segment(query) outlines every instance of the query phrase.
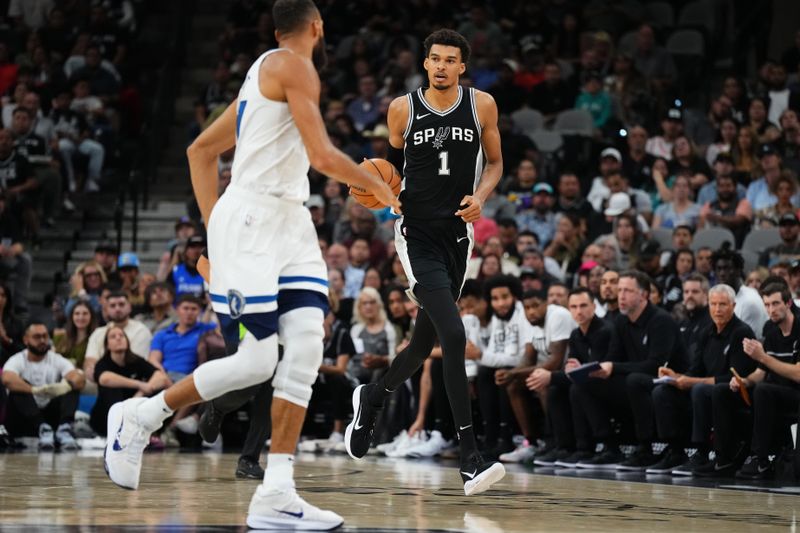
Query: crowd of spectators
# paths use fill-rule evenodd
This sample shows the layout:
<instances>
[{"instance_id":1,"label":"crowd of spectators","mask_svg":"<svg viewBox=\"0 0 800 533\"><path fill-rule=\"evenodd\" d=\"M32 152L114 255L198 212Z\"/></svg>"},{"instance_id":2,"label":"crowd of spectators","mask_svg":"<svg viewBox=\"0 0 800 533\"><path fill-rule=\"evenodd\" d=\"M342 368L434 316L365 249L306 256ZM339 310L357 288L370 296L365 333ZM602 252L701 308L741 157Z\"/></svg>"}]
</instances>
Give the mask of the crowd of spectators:
<instances>
[{"instance_id":1,"label":"crowd of spectators","mask_svg":"<svg viewBox=\"0 0 800 533\"><path fill-rule=\"evenodd\" d=\"M421 42L434 27L454 27L468 38L474 56L461 83L489 92L498 103L505 175L475 224L475 244L460 302L468 341L465 357L485 455L552 466L763 477L772 473L800 400L796 350L787 344L800 313L792 300L800 297L800 195L796 178L800 165L800 30L781 58L771 59L756 49L757 72L720 73L705 87L683 78L678 59L663 46L672 28L646 21L641 3L628 1L622 9L605 2L509 2L493 5L367 2L356 10L337 0L320 1L331 61L324 71L321 110L333 142L355 159L387 155L386 112L391 100L425 83ZM66 359L43 385L98 395L95 411L127 396L152 394L224 350L196 265L204 243L195 205L188 206L189 217L178 220L157 273L140 272L138 258L105 243L74 273L70 298L56 315L55 349ZM394 216L385 210L370 211L348 197L342 185L311 169L309 208L328 267L332 312L326 319L325 359L310 408L306 433L319 438L306 449L340 449L353 386L376 380L408 341L417 310L403 290L409 285L393 243ZM394 395L375 434L381 452L396 456L425 457L449 453L454 434L442 380L441 352L437 347L420 372ZM234 99L247 68L260 53L276 46L268 3L255 0L233 1L212 79L199 95L187 135L193 139ZM15 319L10 288L0 290L4 355L19 352L38 364L37 329L25 328ZM569 109L589 112L591 133L564 135L564 147L556 153L536 144L536 130L558 131L559 116ZM113 84L113 76L97 75L94 84L76 83L73 95L83 105L54 108L91 110ZM176 433L196 433L198 413L180 412L153 446L172 442ZM764 230L776 242L754 257L738 252L753 231ZM732 44L706 32L707 66ZM233 152L219 161L220 192L228 185ZM60 428L63 420L41 405L44 426ZM730 231L710 245L700 237L715 228ZM15 394L31 393L24 387L4 373L4 383ZM571 372L592 361L600 364L588 377ZM539 112L543 122L531 130L529 110ZM74 377L70 364L84 369L86 384ZM90 426L103 435L101 410ZM91 158L96 145L73 148ZM25 118L11 112L11 120L22 129Z\"/></svg>"}]
</instances>

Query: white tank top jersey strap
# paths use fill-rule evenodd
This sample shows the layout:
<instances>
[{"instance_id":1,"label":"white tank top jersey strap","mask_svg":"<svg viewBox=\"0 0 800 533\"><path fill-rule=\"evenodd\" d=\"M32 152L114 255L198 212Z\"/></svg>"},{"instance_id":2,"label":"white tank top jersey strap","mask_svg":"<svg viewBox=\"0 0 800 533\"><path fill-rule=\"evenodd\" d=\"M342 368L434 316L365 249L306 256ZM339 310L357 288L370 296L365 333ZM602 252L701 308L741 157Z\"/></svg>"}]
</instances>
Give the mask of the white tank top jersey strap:
<instances>
[{"instance_id":1,"label":"white tank top jersey strap","mask_svg":"<svg viewBox=\"0 0 800 533\"><path fill-rule=\"evenodd\" d=\"M307 177L310 165L306 150L287 103L268 99L261 92L259 81L260 67L267 56L274 53L294 53L285 49L278 48L263 53L251 66L239 91L236 124L236 150L232 170L231 184L250 190L259 195L265 194L293 202L305 202L309 196L309 185Z\"/></svg>"}]
</instances>

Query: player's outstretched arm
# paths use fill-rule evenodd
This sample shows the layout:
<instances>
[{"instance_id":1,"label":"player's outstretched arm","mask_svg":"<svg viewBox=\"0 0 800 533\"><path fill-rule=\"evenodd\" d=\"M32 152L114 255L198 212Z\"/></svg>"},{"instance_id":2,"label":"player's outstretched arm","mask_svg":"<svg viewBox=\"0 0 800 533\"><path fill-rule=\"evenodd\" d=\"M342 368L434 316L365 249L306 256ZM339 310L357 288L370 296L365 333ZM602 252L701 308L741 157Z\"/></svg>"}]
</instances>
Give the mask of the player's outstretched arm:
<instances>
[{"instance_id":1,"label":"player's outstretched arm","mask_svg":"<svg viewBox=\"0 0 800 533\"><path fill-rule=\"evenodd\" d=\"M497 124L498 120L498 112L496 104L492 96L482 91L476 91L476 102L478 118L481 124L481 139L484 152L487 162L482 173L477 189L473 195L465 197L462 201L463 208L455 213L466 222L474 222L480 218L482 206L488 196L496 187L502 176L503 169L500 136Z\"/></svg>"},{"instance_id":2,"label":"player's outstretched arm","mask_svg":"<svg viewBox=\"0 0 800 533\"><path fill-rule=\"evenodd\" d=\"M207 226L210 214L218 198L218 176L217 159L219 154L233 147L236 141L235 134L237 100L233 101L227 108L207 129L203 131L187 149L191 178L193 189L203 219Z\"/></svg>"},{"instance_id":3,"label":"player's outstretched arm","mask_svg":"<svg viewBox=\"0 0 800 533\"><path fill-rule=\"evenodd\" d=\"M311 164L316 170L341 182L350 184L371 191L378 200L400 214L400 202L394 195L390 187L379 178L358 167L348 156L333 145L327 133L319 108L320 82L311 62L293 54L282 54L281 60L285 63L274 71L278 73L291 112L307 151Z\"/></svg>"}]
</instances>

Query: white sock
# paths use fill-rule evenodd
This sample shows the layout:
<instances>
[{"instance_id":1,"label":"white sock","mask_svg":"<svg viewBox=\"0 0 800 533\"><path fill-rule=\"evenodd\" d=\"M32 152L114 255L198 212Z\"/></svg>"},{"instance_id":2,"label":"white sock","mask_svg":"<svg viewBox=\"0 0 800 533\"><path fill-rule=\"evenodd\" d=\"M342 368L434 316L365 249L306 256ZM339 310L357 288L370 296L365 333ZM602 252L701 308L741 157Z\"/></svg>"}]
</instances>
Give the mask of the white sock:
<instances>
[{"instance_id":1,"label":"white sock","mask_svg":"<svg viewBox=\"0 0 800 533\"><path fill-rule=\"evenodd\" d=\"M293 476L294 455L290 454L269 453L267 457L267 466L264 477L263 486L265 489L278 490L282 491L287 490L294 490L295 486Z\"/></svg>"},{"instance_id":2,"label":"white sock","mask_svg":"<svg viewBox=\"0 0 800 533\"><path fill-rule=\"evenodd\" d=\"M167 406L164 398L165 392L163 391L155 396L146 400L139 405L136 413L140 424L153 431L161 427L164 421L175 412Z\"/></svg>"}]
</instances>

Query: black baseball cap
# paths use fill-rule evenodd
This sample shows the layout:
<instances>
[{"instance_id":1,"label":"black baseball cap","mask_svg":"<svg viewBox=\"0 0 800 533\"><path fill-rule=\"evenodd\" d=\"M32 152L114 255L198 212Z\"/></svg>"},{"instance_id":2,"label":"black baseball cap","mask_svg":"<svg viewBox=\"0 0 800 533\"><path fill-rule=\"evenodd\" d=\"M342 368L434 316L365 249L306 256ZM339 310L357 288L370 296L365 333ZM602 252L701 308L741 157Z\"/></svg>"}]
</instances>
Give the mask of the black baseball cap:
<instances>
[{"instance_id":1,"label":"black baseball cap","mask_svg":"<svg viewBox=\"0 0 800 533\"><path fill-rule=\"evenodd\" d=\"M793 225L800 224L800 220L798 220L797 215L792 213L784 213L779 219L779 225Z\"/></svg>"},{"instance_id":2,"label":"black baseball cap","mask_svg":"<svg viewBox=\"0 0 800 533\"><path fill-rule=\"evenodd\" d=\"M734 163L732 155L728 152L722 152L718 153L714 161L716 163L720 162L724 162L732 164Z\"/></svg>"},{"instance_id":3,"label":"black baseball cap","mask_svg":"<svg viewBox=\"0 0 800 533\"><path fill-rule=\"evenodd\" d=\"M769 155L779 155L779 153L772 144L762 144L759 150L759 155L762 157Z\"/></svg>"},{"instance_id":4,"label":"black baseball cap","mask_svg":"<svg viewBox=\"0 0 800 533\"><path fill-rule=\"evenodd\" d=\"M640 258L651 258L654 256L659 255L661 251L661 247L658 241L653 240L649 240L644 242L640 245L639 250Z\"/></svg>"},{"instance_id":5,"label":"black baseball cap","mask_svg":"<svg viewBox=\"0 0 800 533\"><path fill-rule=\"evenodd\" d=\"M110 253L115 255L119 255L119 251L116 244L110 241L102 241L96 245L95 249L95 253L100 252L105 252Z\"/></svg>"},{"instance_id":6,"label":"black baseball cap","mask_svg":"<svg viewBox=\"0 0 800 533\"><path fill-rule=\"evenodd\" d=\"M678 108L670 108L667 112L665 118L667 120L678 121L682 121L682 111Z\"/></svg>"},{"instance_id":7,"label":"black baseball cap","mask_svg":"<svg viewBox=\"0 0 800 533\"><path fill-rule=\"evenodd\" d=\"M190 237L187 241L187 247L190 246L206 246L206 241L204 237L200 235L195 235Z\"/></svg>"}]
</instances>

